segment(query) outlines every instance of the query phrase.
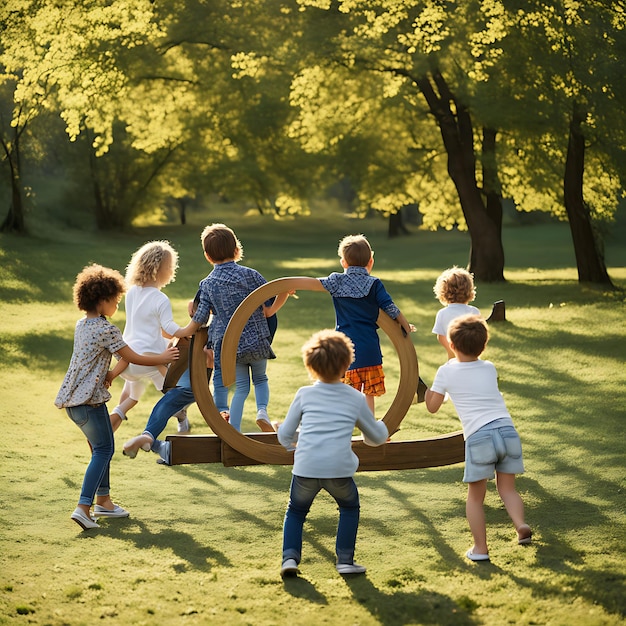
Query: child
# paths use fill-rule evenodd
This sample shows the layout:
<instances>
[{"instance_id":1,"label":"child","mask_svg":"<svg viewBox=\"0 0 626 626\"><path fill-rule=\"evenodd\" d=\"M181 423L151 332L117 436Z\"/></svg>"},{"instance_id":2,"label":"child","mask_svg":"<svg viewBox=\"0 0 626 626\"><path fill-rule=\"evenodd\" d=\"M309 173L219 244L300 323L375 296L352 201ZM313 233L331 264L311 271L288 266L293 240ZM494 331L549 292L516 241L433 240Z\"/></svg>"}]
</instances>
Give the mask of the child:
<instances>
[{"instance_id":1,"label":"child","mask_svg":"<svg viewBox=\"0 0 626 626\"><path fill-rule=\"evenodd\" d=\"M350 235L341 239L338 250L341 265L344 269L343 273L333 273L326 278L320 279L321 284L332 296L336 317L336 330L343 332L353 341L356 357L344 377L344 382L365 394L370 410L374 413L375 397L385 394L384 375L382 364L382 354L376 324L381 309L400 324L407 334L415 331L415 327L407 321L385 289L381 280L370 275L374 263L373 252L367 239L362 235Z\"/></svg>"},{"instance_id":2,"label":"child","mask_svg":"<svg viewBox=\"0 0 626 626\"><path fill-rule=\"evenodd\" d=\"M450 395L462 424L465 442L465 471L463 481L468 483L466 514L474 541L473 547L467 551L466 556L473 561L485 561L489 560L483 504L488 480L494 477L494 469L498 492L516 529L519 544L531 543L531 530L524 520L524 506L521 498L515 489L515 474L524 472L520 439L498 388L496 370L492 362L480 360L488 340L488 326L480 316L468 315L452 320L448 330L448 339L450 348L456 356L438 369L431 388L427 390L425 400L428 411L434 414L441 407L446 391Z\"/></svg>"},{"instance_id":3,"label":"child","mask_svg":"<svg viewBox=\"0 0 626 626\"><path fill-rule=\"evenodd\" d=\"M222 223L206 226L201 236L205 259L214 266L212 271L200 284L198 307L190 323L174 334L179 337L191 335L213 315L208 334L208 345L214 350L214 398L216 406L223 416L228 416L228 389L223 386L220 363L222 341L227 325L236 309L246 296L267 281L256 270L237 264L243 257L243 247L233 231ZM262 431L275 432L267 413L269 398L269 386L266 372L267 360L275 357L270 344L270 332L266 318L275 314L284 304L289 294L285 292L276 297L273 303L266 303L254 312L244 327L237 350L235 390L230 408L229 423L240 431L244 405L250 390L250 372L254 384L257 409L256 423Z\"/></svg>"},{"instance_id":4,"label":"child","mask_svg":"<svg viewBox=\"0 0 626 626\"><path fill-rule=\"evenodd\" d=\"M73 290L74 301L80 310L85 312L85 317L78 321L75 328L73 352L68 370L55 401L57 408L65 408L68 415L87 437L92 453L84 478L78 505L70 517L84 529L97 528L99 524L91 517L90 510L95 496L94 517L127 517L130 513L113 502L110 497L109 469L114 450L113 430L106 405L111 396L107 389L111 380L109 371L112 355L117 354L127 362L150 366L164 364L174 361L178 356L178 349L170 347L158 355L148 356L139 355L126 344L119 329L105 318L114 315L125 289L124 280L119 272L96 264L85 267L78 275Z\"/></svg>"},{"instance_id":5,"label":"child","mask_svg":"<svg viewBox=\"0 0 626 626\"><path fill-rule=\"evenodd\" d=\"M344 574L362 574L367 569L353 561L360 512L359 495L353 476L360 462L351 447L352 434L355 426L361 430L368 445L377 446L386 442L389 433L383 421L376 421L363 394L344 384L342 378L354 358L353 344L345 334L334 330L322 330L313 335L302 347L303 362L315 382L298 390L283 422L278 429L278 441L289 450L296 444L289 502L284 521L281 577L297 575L301 557L303 525L315 497L323 488L335 499L339 508L339 521L336 540L337 572Z\"/></svg>"},{"instance_id":6,"label":"child","mask_svg":"<svg viewBox=\"0 0 626 626\"><path fill-rule=\"evenodd\" d=\"M436 297L443 306L437 313L432 332L437 335L438 341L446 351L448 359L455 357L449 346L447 338L447 331L449 323L454 319L460 316L469 314L480 315L479 309L469 304L475 299L476 293L473 277L467 270L455 266L444 271L437 279L433 289Z\"/></svg>"},{"instance_id":7,"label":"child","mask_svg":"<svg viewBox=\"0 0 626 626\"><path fill-rule=\"evenodd\" d=\"M123 335L124 340L139 354L156 354L161 352L167 347L167 340L181 327L173 321L171 302L161 289L174 280L178 262L178 254L167 241L151 241L139 248L132 256L126 270L126 284L130 286L125 299L126 323ZM163 365L149 367L121 362L114 369L114 376L119 374L125 381L119 404L111 411L111 419L114 432L126 418L128 411L136 405L146 389L146 383L151 382L158 391L162 390L166 369ZM189 430L189 423L185 412L181 412L178 430L184 432Z\"/></svg>"},{"instance_id":8,"label":"child","mask_svg":"<svg viewBox=\"0 0 626 626\"><path fill-rule=\"evenodd\" d=\"M187 367L177 381L172 381L174 386L166 390L165 394L157 403L152 410L143 433L125 442L123 446L124 455L134 459L140 448L147 452L151 450L160 456L156 463L171 465L171 442L157 439L164 430L171 416L186 408L195 401L191 385L189 368ZM213 368L212 351L205 348L207 371L207 385L210 379ZM188 304L188 311L191 318L195 312L199 301L199 292L195 299Z\"/></svg>"}]
</instances>

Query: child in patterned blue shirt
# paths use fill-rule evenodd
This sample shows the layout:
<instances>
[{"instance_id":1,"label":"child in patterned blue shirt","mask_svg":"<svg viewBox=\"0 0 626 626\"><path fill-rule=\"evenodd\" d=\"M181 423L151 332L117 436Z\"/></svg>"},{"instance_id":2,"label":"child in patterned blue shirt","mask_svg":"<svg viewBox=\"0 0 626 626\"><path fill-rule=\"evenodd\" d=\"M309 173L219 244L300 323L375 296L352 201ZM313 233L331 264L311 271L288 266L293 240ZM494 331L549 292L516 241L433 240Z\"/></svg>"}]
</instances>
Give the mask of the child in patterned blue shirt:
<instances>
[{"instance_id":1,"label":"child in patterned blue shirt","mask_svg":"<svg viewBox=\"0 0 626 626\"><path fill-rule=\"evenodd\" d=\"M215 404L222 414L228 412L228 390L223 386L220 362L222 341L229 321L240 303L254 290L267 282L260 273L253 269L237 264L243 257L243 247L233 230L223 224L218 223L206 227L201 236L205 259L214 266L212 272L200 282L198 307L189 324L175 334L181 337L191 335L213 315L208 332L208 343L214 351L214 375ZM244 405L250 390L250 373L254 384L257 409L257 425L264 431L274 431L267 413L267 405L269 401L269 385L266 372L267 360L274 358L267 318L275 314L284 304L290 294L286 291L254 311L244 328L237 348L235 389L230 408L229 423L240 431Z\"/></svg>"}]
</instances>

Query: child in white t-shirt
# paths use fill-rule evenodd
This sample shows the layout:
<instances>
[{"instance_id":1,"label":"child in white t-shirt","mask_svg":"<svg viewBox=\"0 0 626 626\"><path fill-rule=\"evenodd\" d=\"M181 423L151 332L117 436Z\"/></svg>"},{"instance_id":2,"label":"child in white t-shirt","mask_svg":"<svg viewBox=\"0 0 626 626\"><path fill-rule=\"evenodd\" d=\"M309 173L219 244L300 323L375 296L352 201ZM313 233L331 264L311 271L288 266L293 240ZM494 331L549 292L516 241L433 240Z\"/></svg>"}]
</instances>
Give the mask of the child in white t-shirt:
<instances>
[{"instance_id":1,"label":"child in white t-shirt","mask_svg":"<svg viewBox=\"0 0 626 626\"><path fill-rule=\"evenodd\" d=\"M479 309L469 304L475 299L476 293L473 277L467 270L455 266L444 271L437 279L433 289L436 297L444 307L438 311L432 331L436 335L439 342L446 351L448 359L455 357L449 346L447 338L448 326L452 320L463 315L471 314L480 315Z\"/></svg>"},{"instance_id":2,"label":"child in white t-shirt","mask_svg":"<svg viewBox=\"0 0 626 626\"><path fill-rule=\"evenodd\" d=\"M451 359L438 369L431 387L425 394L426 407L431 414L437 412L444 400L445 393L449 394L461 421L465 442L465 470L463 479L468 485L466 513L475 544L465 555L472 561L489 561L484 509L487 481L495 476L498 492L517 531L518 544L531 543L531 529L524 521L524 503L515 488L515 475L524 471L521 442L498 386L497 373L493 363L480 359L488 340L488 326L480 316L466 315L453 320L449 325L448 336L449 346L456 358Z\"/></svg>"}]
</instances>

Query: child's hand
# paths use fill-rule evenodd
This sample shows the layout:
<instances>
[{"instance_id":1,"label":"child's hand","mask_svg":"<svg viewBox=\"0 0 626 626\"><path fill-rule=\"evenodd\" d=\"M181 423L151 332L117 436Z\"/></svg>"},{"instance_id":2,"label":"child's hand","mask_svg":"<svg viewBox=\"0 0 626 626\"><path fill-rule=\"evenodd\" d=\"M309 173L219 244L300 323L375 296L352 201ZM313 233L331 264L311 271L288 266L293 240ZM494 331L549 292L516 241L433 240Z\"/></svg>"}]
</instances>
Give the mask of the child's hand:
<instances>
[{"instance_id":1,"label":"child's hand","mask_svg":"<svg viewBox=\"0 0 626 626\"><path fill-rule=\"evenodd\" d=\"M409 327L409 331L412 332L416 332L416 328L413 324L409 323L408 325Z\"/></svg>"},{"instance_id":2,"label":"child's hand","mask_svg":"<svg viewBox=\"0 0 626 626\"><path fill-rule=\"evenodd\" d=\"M114 374L113 370L109 370L106 375L105 377L104 386L108 389L115 378L115 374Z\"/></svg>"},{"instance_id":3,"label":"child's hand","mask_svg":"<svg viewBox=\"0 0 626 626\"><path fill-rule=\"evenodd\" d=\"M163 363L167 364L177 360L179 357L179 349L174 346L170 346L160 355L163 360Z\"/></svg>"}]
</instances>

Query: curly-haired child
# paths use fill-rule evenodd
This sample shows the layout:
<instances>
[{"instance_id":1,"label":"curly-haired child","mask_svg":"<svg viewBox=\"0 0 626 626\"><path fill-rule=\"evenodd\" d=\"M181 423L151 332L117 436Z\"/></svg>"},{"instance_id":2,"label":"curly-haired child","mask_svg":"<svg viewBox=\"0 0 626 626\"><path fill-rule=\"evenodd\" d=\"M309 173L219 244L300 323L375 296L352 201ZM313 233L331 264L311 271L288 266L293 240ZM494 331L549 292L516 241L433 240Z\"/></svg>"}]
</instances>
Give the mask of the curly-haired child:
<instances>
[{"instance_id":1,"label":"curly-haired child","mask_svg":"<svg viewBox=\"0 0 626 626\"><path fill-rule=\"evenodd\" d=\"M181 326L174 322L170 300L161 290L168 284L174 281L178 263L178 254L168 241L152 241L143 245L133 254L127 267L125 279L128 290L125 297L126 323L123 333L124 340L139 354L154 354L162 352L166 348L167 342ZM161 392L167 368L160 366L148 367L120 362L114 369L115 375L120 375L125 381L118 405L111 412L111 419L114 432L127 417L128 411L135 406L145 391L147 384L151 382L157 390ZM176 415L179 419L178 432L189 431L189 423L184 409Z\"/></svg>"},{"instance_id":2,"label":"curly-haired child","mask_svg":"<svg viewBox=\"0 0 626 626\"><path fill-rule=\"evenodd\" d=\"M77 276L73 289L74 302L80 310L85 312L85 316L77 321L75 328L73 351L69 367L55 401L57 408L65 408L69 417L81 430L88 440L91 451L91 458L85 473L77 507L70 517L84 529L98 528L97 517L127 517L129 513L110 499L110 461L114 452L114 439L112 426L106 405L111 396L108 390L112 377L109 367L114 353L127 362L148 366L155 366L172 362L178 358L178 348L170 347L156 355L140 355L126 344L119 329L106 319L114 314L126 289L122 275L115 270L94 264L84 268ZM95 498L93 517L90 510Z\"/></svg>"},{"instance_id":3,"label":"curly-haired child","mask_svg":"<svg viewBox=\"0 0 626 626\"><path fill-rule=\"evenodd\" d=\"M454 358L454 353L450 348L447 337L448 326L452 320L467 314L480 315L479 309L469 303L475 299L476 291L472 274L464 269L455 266L442 272L437 279L433 288L436 297L443 306L437 313L432 333L437 335L438 341L446 351L448 359Z\"/></svg>"},{"instance_id":4,"label":"curly-haired child","mask_svg":"<svg viewBox=\"0 0 626 626\"><path fill-rule=\"evenodd\" d=\"M322 330L312 336L302 347L303 361L314 383L297 391L284 421L278 428L278 440L286 448L295 450L289 501L284 520L281 576L296 576L301 558L303 525L316 495L323 489L336 500L339 510L339 520L336 539L336 570L342 574L363 574L366 570L365 566L353 562L360 512L359 494L353 476L359 464L358 458L351 448L352 435L355 426L362 431L366 445L379 446L387 441L388 431L384 421L375 419L363 394L341 381L354 358L353 342L343 333L335 330Z\"/></svg>"}]
</instances>

